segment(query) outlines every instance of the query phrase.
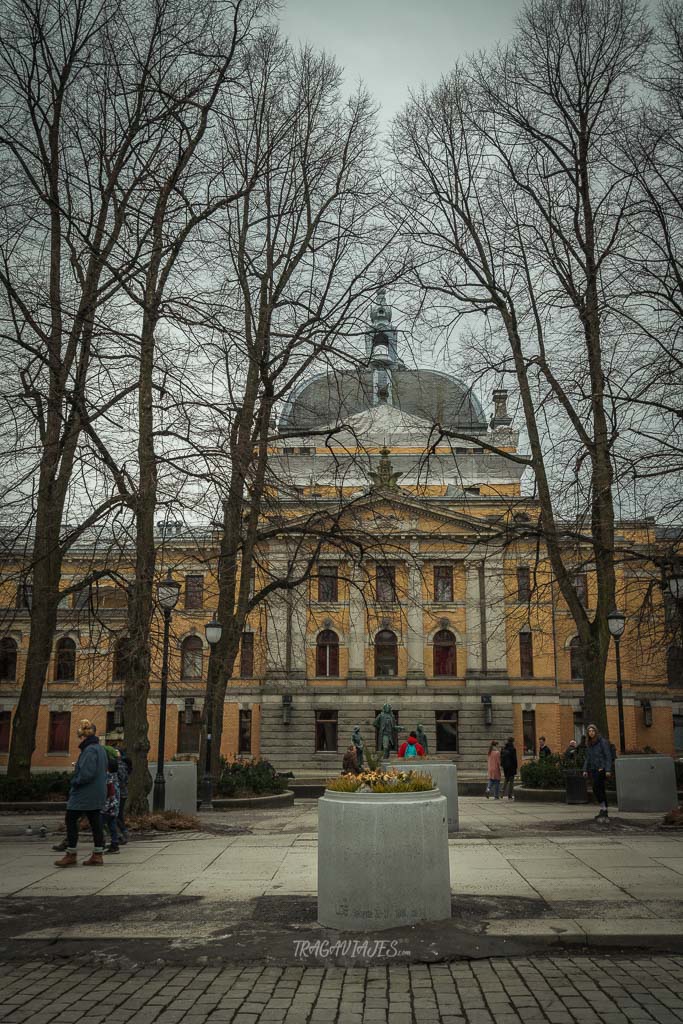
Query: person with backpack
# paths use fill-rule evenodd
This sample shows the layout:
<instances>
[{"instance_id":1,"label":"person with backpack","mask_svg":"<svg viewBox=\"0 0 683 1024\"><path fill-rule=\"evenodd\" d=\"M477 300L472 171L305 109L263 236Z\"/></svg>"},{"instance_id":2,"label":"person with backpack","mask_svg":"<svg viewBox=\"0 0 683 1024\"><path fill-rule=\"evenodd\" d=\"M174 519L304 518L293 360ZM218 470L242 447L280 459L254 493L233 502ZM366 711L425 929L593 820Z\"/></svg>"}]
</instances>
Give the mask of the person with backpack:
<instances>
[{"instance_id":1,"label":"person with backpack","mask_svg":"<svg viewBox=\"0 0 683 1024\"><path fill-rule=\"evenodd\" d=\"M496 800L500 800L501 758L501 753L498 746L498 742L493 740L490 745L488 753L487 761L488 781L485 793L487 800L492 792Z\"/></svg>"},{"instance_id":2,"label":"person with backpack","mask_svg":"<svg viewBox=\"0 0 683 1024\"><path fill-rule=\"evenodd\" d=\"M422 745L419 743L415 732L411 732L406 740L401 745L398 752L398 758L409 759L425 756L425 751Z\"/></svg>"},{"instance_id":3,"label":"person with backpack","mask_svg":"<svg viewBox=\"0 0 683 1024\"><path fill-rule=\"evenodd\" d=\"M596 725L591 723L587 729L586 754L583 773L584 777L591 775L593 793L600 806L596 820L608 821L608 809L606 791L606 780L612 775L613 757L610 743L600 734Z\"/></svg>"},{"instance_id":4,"label":"person with backpack","mask_svg":"<svg viewBox=\"0 0 683 1024\"><path fill-rule=\"evenodd\" d=\"M514 801L514 781L518 768L518 762L517 753L514 744L514 737L509 737L500 755L501 761L501 766L504 777L504 782L502 792L504 798L507 794L508 799Z\"/></svg>"},{"instance_id":5,"label":"person with backpack","mask_svg":"<svg viewBox=\"0 0 683 1024\"><path fill-rule=\"evenodd\" d=\"M102 821L110 833L110 845L106 848L105 853L110 854L119 854L119 840L117 828L117 819L119 811L120 793L118 769L118 763L120 756L120 752L111 746L105 746L104 749L108 759L106 780L107 784L106 800L102 812Z\"/></svg>"}]
</instances>

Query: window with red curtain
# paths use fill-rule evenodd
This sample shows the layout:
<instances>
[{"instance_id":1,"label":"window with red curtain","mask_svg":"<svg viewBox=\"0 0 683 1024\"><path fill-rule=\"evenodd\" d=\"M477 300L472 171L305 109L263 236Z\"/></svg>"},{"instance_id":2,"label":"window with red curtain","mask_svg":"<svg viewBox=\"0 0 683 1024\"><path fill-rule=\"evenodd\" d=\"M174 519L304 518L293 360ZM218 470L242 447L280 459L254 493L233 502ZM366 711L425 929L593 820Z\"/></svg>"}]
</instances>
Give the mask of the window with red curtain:
<instances>
[{"instance_id":1,"label":"window with red curtain","mask_svg":"<svg viewBox=\"0 0 683 1024\"><path fill-rule=\"evenodd\" d=\"M449 630L445 629L436 633L433 639L433 672L434 676L445 677L456 675L456 643L454 634Z\"/></svg>"},{"instance_id":2,"label":"window with red curtain","mask_svg":"<svg viewBox=\"0 0 683 1024\"><path fill-rule=\"evenodd\" d=\"M337 677L339 674L339 639L337 634L333 630L324 630L318 635L316 645L316 675L324 677Z\"/></svg>"},{"instance_id":3,"label":"window with red curtain","mask_svg":"<svg viewBox=\"0 0 683 1024\"><path fill-rule=\"evenodd\" d=\"M254 671L254 636L253 632L243 632L241 636L240 651L240 676L244 678L249 678L253 677Z\"/></svg>"},{"instance_id":4,"label":"window with red curtain","mask_svg":"<svg viewBox=\"0 0 683 1024\"><path fill-rule=\"evenodd\" d=\"M198 575L185 575L185 609L190 610L197 610L203 608L203 594L204 578L201 574Z\"/></svg>"},{"instance_id":5,"label":"window with red curtain","mask_svg":"<svg viewBox=\"0 0 683 1024\"><path fill-rule=\"evenodd\" d=\"M51 712L49 719L48 748L48 753L68 753L71 719L71 712Z\"/></svg>"}]
</instances>

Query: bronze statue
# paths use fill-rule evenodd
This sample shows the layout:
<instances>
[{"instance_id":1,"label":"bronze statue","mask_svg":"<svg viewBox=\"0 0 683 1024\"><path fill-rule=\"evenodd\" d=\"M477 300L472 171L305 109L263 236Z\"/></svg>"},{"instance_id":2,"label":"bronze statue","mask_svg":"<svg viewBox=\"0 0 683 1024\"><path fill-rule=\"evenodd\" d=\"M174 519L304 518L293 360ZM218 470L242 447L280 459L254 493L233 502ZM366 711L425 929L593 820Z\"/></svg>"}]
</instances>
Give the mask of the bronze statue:
<instances>
[{"instance_id":1,"label":"bronze statue","mask_svg":"<svg viewBox=\"0 0 683 1024\"><path fill-rule=\"evenodd\" d=\"M351 741L356 751L357 765L359 771L363 771L364 759L364 744L360 732L360 726L356 726L352 733Z\"/></svg>"},{"instance_id":2,"label":"bronze statue","mask_svg":"<svg viewBox=\"0 0 683 1024\"><path fill-rule=\"evenodd\" d=\"M377 731L379 748L381 748L384 758L388 758L392 749L396 749L397 724L390 704L385 703L381 712L375 717L374 726Z\"/></svg>"},{"instance_id":3,"label":"bronze statue","mask_svg":"<svg viewBox=\"0 0 683 1024\"><path fill-rule=\"evenodd\" d=\"M419 722L416 727L415 733L419 744L423 747L425 754L428 754L428 742L427 737L422 725Z\"/></svg>"}]
</instances>

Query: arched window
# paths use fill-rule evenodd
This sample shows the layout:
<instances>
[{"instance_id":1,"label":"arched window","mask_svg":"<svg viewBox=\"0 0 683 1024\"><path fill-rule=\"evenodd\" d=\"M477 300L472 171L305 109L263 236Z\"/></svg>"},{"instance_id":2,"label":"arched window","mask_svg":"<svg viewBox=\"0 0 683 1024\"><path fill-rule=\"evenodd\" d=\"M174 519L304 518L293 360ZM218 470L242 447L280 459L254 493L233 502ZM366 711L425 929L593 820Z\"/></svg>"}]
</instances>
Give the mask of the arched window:
<instances>
[{"instance_id":1,"label":"arched window","mask_svg":"<svg viewBox=\"0 0 683 1024\"><path fill-rule=\"evenodd\" d=\"M115 640L113 650L112 681L120 681L125 678L127 665L129 637L120 637Z\"/></svg>"},{"instance_id":2,"label":"arched window","mask_svg":"<svg viewBox=\"0 0 683 1024\"><path fill-rule=\"evenodd\" d=\"M11 637L7 637L0 638L0 679L7 681L12 681L16 680L17 657L17 642Z\"/></svg>"},{"instance_id":3,"label":"arched window","mask_svg":"<svg viewBox=\"0 0 683 1024\"><path fill-rule=\"evenodd\" d=\"M74 681L76 673L76 645L73 639L66 637L62 637L57 642L55 652L55 675L54 677L56 681Z\"/></svg>"},{"instance_id":4,"label":"arched window","mask_svg":"<svg viewBox=\"0 0 683 1024\"><path fill-rule=\"evenodd\" d=\"M581 647L581 643L579 637L574 637L571 641L569 646L570 666L570 679L573 681L581 681L583 678L583 659Z\"/></svg>"},{"instance_id":5,"label":"arched window","mask_svg":"<svg viewBox=\"0 0 683 1024\"><path fill-rule=\"evenodd\" d=\"M188 636L182 641L181 648L181 680L186 681L201 680L203 672L203 646L201 638L197 636Z\"/></svg>"},{"instance_id":6,"label":"arched window","mask_svg":"<svg viewBox=\"0 0 683 1024\"><path fill-rule=\"evenodd\" d=\"M433 639L433 676L438 677L451 677L456 675L456 642L454 634L450 630L444 629L436 633Z\"/></svg>"},{"instance_id":7,"label":"arched window","mask_svg":"<svg viewBox=\"0 0 683 1024\"><path fill-rule=\"evenodd\" d=\"M394 632L387 629L378 632L375 638L375 676L396 676L398 672L398 651L397 638Z\"/></svg>"},{"instance_id":8,"label":"arched window","mask_svg":"<svg viewBox=\"0 0 683 1024\"><path fill-rule=\"evenodd\" d=\"M318 634L316 645L316 675L323 677L339 677L339 637L334 631L327 629Z\"/></svg>"}]
</instances>

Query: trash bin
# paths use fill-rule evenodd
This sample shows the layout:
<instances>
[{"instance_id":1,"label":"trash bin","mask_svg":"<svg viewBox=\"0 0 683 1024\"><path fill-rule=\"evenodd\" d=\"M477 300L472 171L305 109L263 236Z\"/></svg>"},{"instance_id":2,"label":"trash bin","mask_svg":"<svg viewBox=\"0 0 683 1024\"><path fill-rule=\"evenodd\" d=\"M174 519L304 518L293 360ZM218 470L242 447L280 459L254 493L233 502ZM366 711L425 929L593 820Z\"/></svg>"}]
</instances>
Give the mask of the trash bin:
<instances>
[{"instance_id":1,"label":"trash bin","mask_svg":"<svg viewBox=\"0 0 683 1024\"><path fill-rule=\"evenodd\" d=\"M566 804L584 804L588 802L587 780L584 777L582 771L576 770L565 770L566 800Z\"/></svg>"}]
</instances>

